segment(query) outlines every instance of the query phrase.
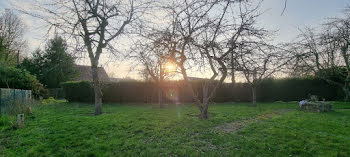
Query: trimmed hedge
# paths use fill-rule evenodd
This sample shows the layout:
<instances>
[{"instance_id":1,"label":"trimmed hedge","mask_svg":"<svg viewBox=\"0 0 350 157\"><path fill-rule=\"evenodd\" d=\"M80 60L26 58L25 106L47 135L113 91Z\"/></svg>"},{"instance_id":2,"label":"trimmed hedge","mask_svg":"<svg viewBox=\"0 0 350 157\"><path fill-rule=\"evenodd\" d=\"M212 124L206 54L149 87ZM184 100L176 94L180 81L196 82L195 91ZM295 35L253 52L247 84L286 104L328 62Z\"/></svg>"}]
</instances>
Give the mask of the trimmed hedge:
<instances>
[{"instance_id":1,"label":"trimmed hedge","mask_svg":"<svg viewBox=\"0 0 350 157\"><path fill-rule=\"evenodd\" d=\"M265 79L257 88L257 100L265 102L282 101L292 101L301 100L309 97L309 95L318 95L321 99L332 100L339 100L343 98L342 91L340 87L329 84L322 80L311 78L288 78L284 79ZM102 98L104 103L149 103L151 102L156 103L158 100L158 88L151 82L102 82L102 90L103 96ZM248 83L237 83L234 85L227 83L220 86L217 91L212 101L217 102L246 102L251 101L251 89ZM62 84L65 94L67 100L71 102L94 102L94 96L93 87L91 82L81 81L83 82L67 82ZM172 81L164 83L163 88L164 93L163 101L170 103L178 100L180 102L192 102L193 100L189 90L182 81ZM192 85L201 100L203 80L192 81Z\"/></svg>"},{"instance_id":2,"label":"trimmed hedge","mask_svg":"<svg viewBox=\"0 0 350 157\"><path fill-rule=\"evenodd\" d=\"M52 97L55 99L64 99L65 97L64 93L63 88L50 88L48 89L49 93L49 98Z\"/></svg>"},{"instance_id":3,"label":"trimmed hedge","mask_svg":"<svg viewBox=\"0 0 350 157\"><path fill-rule=\"evenodd\" d=\"M320 99L333 100L343 100L344 96L342 89L338 86L330 84L323 80L314 78L285 78L283 79L264 79L261 83L257 88L257 100L261 102L287 101L293 101L302 100L307 98L311 95L318 95ZM251 101L251 89L249 85L245 83L238 83L233 86L229 84L224 84L217 90L216 97L212 100L215 102L228 102L232 101L239 102L246 102Z\"/></svg>"},{"instance_id":4,"label":"trimmed hedge","mask_svg":"<svg viewBox=\"0 0 350 157\"><path fill-rule=\"evenodd\" d=\"M337 86L330 84L323 80L314 78L286 78L284 79L270 79L264 80L257 90L258 94L257 96L259 101L276 101L280 100L287 101L291 101L305 99L310 97L310 95L317 95L320 99L333 100L339 100L345 98L341 88Z\"/></svg>"},{"instance_id":5,"label":"trimmed hedge","mask_svg":"<svg viewBox=\"0 0 350 157\"><path fill-rule=\"evenodd\" d=\"M82 81L69 81L71 82L66 82L61 84L65 94L65 97L68 101L73 102L94 102L94 92L92 84L92 82Z\"/></svg>"},{"instance_id":6,"label":"trimmed hedge","mask_svg":"<svg viewBox=\"0 0 350 157\"><path fill-rule=\"evenodd\" d=\"M152 100L149 100L155 98L157 92L155 87L153 87L153 84L148 82L124 82L116 83L110 82L109 82L102 83L103 98L103 102L112 102L110 103L116 102L120 103L127 102L152 102Z\"/></svg>"}]
</instances>

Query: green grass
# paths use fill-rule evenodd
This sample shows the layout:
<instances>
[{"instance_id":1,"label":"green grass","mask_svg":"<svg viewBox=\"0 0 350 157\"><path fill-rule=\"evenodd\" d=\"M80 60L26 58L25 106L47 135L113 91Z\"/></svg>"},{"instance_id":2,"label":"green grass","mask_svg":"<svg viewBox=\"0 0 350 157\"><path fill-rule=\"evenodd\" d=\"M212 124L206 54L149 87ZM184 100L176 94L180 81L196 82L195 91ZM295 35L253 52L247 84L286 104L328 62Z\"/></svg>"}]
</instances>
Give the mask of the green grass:
<instances>
[{"instance_id":1,"label":"green grass","mask_svg":"<svg viewBox=\"0 0 350 157\"><path fill-rule=\"evenodd\" d=\"M162 110L155 106L110 104L103 106L103 111L108 112L99 116L93 116L93 105L70 103L47 104L33 110L33 116L26 116L25 126L18 129L12 128L10 122L14 120L13 117L3 116L0 120L0 156L138 156L328 156L350 156L350 104L340 103L335 103L336 111L328 113L316 113L297 111L297 104L289 103L260 104L257 108L251 107L247 104L217 104L209 107L210 118L206 120L201 120L196 117L198 110L194 105L184 105L180 106L170 105ZM241 121L246 123L244 128L234 133L226 132L219 127Z\"/></svg>"}]
</instances>

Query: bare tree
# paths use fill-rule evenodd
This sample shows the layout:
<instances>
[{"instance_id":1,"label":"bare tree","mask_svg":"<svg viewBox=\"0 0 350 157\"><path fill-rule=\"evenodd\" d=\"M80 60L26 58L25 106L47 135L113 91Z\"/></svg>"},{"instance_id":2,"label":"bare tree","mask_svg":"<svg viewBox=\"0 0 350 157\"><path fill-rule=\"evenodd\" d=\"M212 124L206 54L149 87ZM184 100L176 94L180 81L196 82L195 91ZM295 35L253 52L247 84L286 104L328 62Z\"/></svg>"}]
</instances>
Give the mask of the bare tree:
<instances>
[{"instance_id":1,"label":"bare tree","mask_svg":"<svg viewBox=\"0 0 350 157\"><path fill-rule=\"evenodd\" d=\"M128 33L127 30L131 23L139 19L149 4L148 2L130 0L126 1L120 0L54 0L49 3L44 3L46 4L36 2L31 12L24 9L20 9L25 13L37 17L47 22L52 28L56 28L56 31L66 35L72 43L76 45L76 50L82 52L87 52L91 65L95 97L95 115L98 115L102 113L102 99L101 86L99 80L98 71L99 61L102 53L107 53L105 52L113 53L117 52L115 48L116 44L114 40L126 33Z\"/></svg>"},{"instance_id":2,"label":"bare tree","mask_svg":"<svg viewBox=\"0 0 350 157\"><path fill-rule=\"evenodd\" d=\"M308 28L302 30L298 41L290 44L289 51L296 57L293 61L293 67L295 71L303 73L303 71L299 71L306 69L306 73L315 76L340 87L344 90L345 100L349 100L350 96L350 54L349 50L350 42L350 17L347 11L345 14L346 16L342 18L335 18L324 24L322 28L318 31L314 29ZM337 77L336 79L333 77Z\"/></svg>"},{"instance_id":3,"label":"bare tree","mask_svg":"<svg viewBox=\"0 0 350 157\"><path fill-rule=\"evenodd\" d=\"M8 58L14 60L14 58L19 57L17 52L23 49L25 45L25 41L23 37L25 28L25 24L22 21L12 10L6 9L5 10L0 16L0 37L2 40L2 44L7 46L6 56L7 60L4 62L8 62Z\"/></svg>"},{"instance_id":4,"label":"bare tree","mask_svg":"<svg viewBox=\"0 0 350 157\"><path fill-rule=\"evenodd\" d=\"M237 61L240 67L238 71L242 72L247 82L250 86L252 91L252 104L255 108L257 105L257 94L256 89L259 84L265 79L270 77L277 72L283 69L286 64L288 63L291 58L283 54L282 55L283 51L278 50L275 46L264 43L251 43L250 46L246 46L240 50L239 55Z\"/></svg>"},{"instance_id":5,"label":"bare tree","mask_svg":"<svg viewBox=\"0 0 350 157\"><path fill-rule=\"evenodd\" d=\"M176 63L186 85L190 91L196 104L200 111L200 118L207 119L209 103L215 94L216 90L224 81L228 74L228 69L231 52L235 54L242 37L248 34L248 30L256 23L251 23L251 19L256 19L255 12L257 8L243 10L243 8L250 6L250 3L238 1L214 1L210 2L202 0L195 0L191 1L185 1L181 2L176 5L172 4L164 7L169 13L170 21L169 26L156 31L163 36L159 46L164 48L170 61ZM198 67L203 69L208 73L212 74L210 78L206 80L202 88L202 92L196 92L189 81L188 72L192 67ZM241 8L241 12L237 13L235 10Z\"/></svg>"},{"instance_id":6,"label":"bare tree","mask_svg":"<svg viewBox=\"0 0 350 157\"><path fill-rule=\"evenodd\" d=\"M11 50L17 50L23 48L23 47L25 43L23 36L24 35L25 25L22 21L12 10L6 9L5 10L0 17L0 35L7 43L7 44Z\"/></svg>"},{"instance_id":7,"label":"bare tree","mask_svg":"<svg viewBox=\"0 0 350 157\"><path fill-rule=\"evenodd\" d=\"M176 70L174 63L172 63L169 59L168 53L169 51L162 48L165 45L160 46L159 44L165 44L163 43L167 41L160 38L160 39L153 41L149 43L141 42L143 43L134 44L137 46L132 50L137 51L137 57L136 59L141 63L143 67L142 71L144 76L149 77L154 82L158 89L158 101L161 109L164 107L163 98L163 88L165 84L165 80L169 77L173 76L173 75ZM152 34L153 38L156 34Z\"/></svg>"},{"instance_id":8,"label":"bare tree","mask_svg":"<svg viewBox=\"0 0 350 157\"><path fill-rule=\"evenodd\" d=\"M343 89L345 96L345 100L348 101L350 100L350 16L346 16L348 17L342 19L340 18L327 24L331 28L326 32L330 32L324 37L326 41L324 42L328 45L327 54L327 55L330 61L331 59L330 67L332 67L332 69L337 69L335 66L336 58L338 52L339 57L340 55L342 65L346 70L345 78L344 80ZM345 73L339 72L343 75Z\"/></svg>"},{"instance_id":9,"label":"bare tree","mask_svg":"<svg viewBox=\"0 0 350 157\"><path fill-rule=\"evenodd\" d=\"M220 10L220 19L215 19L209 17L210 13L215 9L213 9L218 3L218 1L210 3L202 1L192 1L191 3L184 1L182 8L176 11L177 7L171 10L176 13L173 32L168 34L171 34L170 39L175 39L172 43L172 48L170 52L172 58L176 63L180 70L185 83L190 91L196 104L200 111L200 118L204 119L208 119L208 110L209 100L213 97L215 92L219 85L223 82L227 75L227 69L223 61L226 54L218 56L212 56L210 53L210 48L214 46L214 42L210 43L201 42L201 34L206 32L216 24L216 30L222 27L220 21L225 14L231 2L229 0L222 10ZM200 96L194 90L191 83L189 81L186 66L189 67L188 61L192 59L203 66L205 63L209 63L211 71L213 74L209 80L202 86L202 100L200 100ZM215 41L218 31L214 31L206 39ZM219 70L222 74L220 79L217 83L213 83L219 74ZM219 64L223 68L216 68L214 64ZM210 86L214 86L212 90L208 90ZM198 52L195 48L197 48Z\"/></svg>"},{"instance_id":10,"label":"bare tree","mask_svg":"<svg viewBox=\"0 0 350 157\"><path fill-rule=\"evenodd\" d=\"M220 85L226 77L228 69L231 69L232 80L234 76L235 71L239 71L243 73L243 75L252 88L252 96L253 106L256 106L256 87L264 78L272 76L277 71L281 69L288 62L288 56L283 55L275 50L278 48L268 43L270 39L271 33L265 29L257 26L257 18L261 15L259 12L260 3L253 5L249 3L240 3L236 8L238 13L234 19L225 19L222 17L214 27L210 27L202 34L203 38L201 39L202 43L196 45L202 50L201 54L204 54L208 59L209 64L214 74L210 81L214 81L213 77L219 73L215 71L220 71L222 75L219 82ZM233 23L227 22L230 20L235 21L240 21ZM203 96L203 98L212 98ZM208 86L204 86L206 89ZM215 86L214 89L219 86Z\"/></svg>"}]
</instances>

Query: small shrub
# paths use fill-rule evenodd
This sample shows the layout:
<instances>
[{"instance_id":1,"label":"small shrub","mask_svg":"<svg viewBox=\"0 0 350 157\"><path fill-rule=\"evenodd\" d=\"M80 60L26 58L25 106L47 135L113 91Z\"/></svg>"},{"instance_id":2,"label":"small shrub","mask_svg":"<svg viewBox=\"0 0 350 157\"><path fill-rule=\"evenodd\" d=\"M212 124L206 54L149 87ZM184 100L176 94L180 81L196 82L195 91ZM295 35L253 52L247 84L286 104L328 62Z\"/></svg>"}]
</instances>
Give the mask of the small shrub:
<instances>
[{"instance_id":1,"label":"small shrub","mask_svg":"<svg viewBox=\"0 0 350 157\"><path fill-rule=\"evenodd\" d=\"M1 116L0 117L0 127L6 126L10 125L10 121L11 121L9 116L5 115Z\"/></svg>"},{"instance_id":2,"label":"small shrub","mask_svg":"<svg viewBox=\"0 0 350 157\"><path fill-rule=\"evenodd\" d=\"M45 98L48 94L48 92L38 80L32 75L27 71L22 69L18 69L14 67L4 66L0 65L0 88L8 88L19 89L32 90L32 93L35 98L39 98L40 96Z\"/></svg>"},{"instance_id":3,"label":"small shrub","mask_svg":"<svg viewBox=\"0 0 350 157\"><path fill-rule=\"evenodd\" d=\"M16 118L15 116L3 115L1 116L0 117L0 131L5 130L9 130L16 129L17 127L16 122Z\"/></svg>"},{"instance_id":4,"label":"small shrub","mask_svg":"<svg viewBox=\"0 0 350 157\"><path fill-rule=\"evenodd\" d=\"M52 104L66 102L65 100L56 100L55 98L51 97L50 97L47 99L42 100L42 102L40 103L45 104Z\"/></svg>"}]
</instances>

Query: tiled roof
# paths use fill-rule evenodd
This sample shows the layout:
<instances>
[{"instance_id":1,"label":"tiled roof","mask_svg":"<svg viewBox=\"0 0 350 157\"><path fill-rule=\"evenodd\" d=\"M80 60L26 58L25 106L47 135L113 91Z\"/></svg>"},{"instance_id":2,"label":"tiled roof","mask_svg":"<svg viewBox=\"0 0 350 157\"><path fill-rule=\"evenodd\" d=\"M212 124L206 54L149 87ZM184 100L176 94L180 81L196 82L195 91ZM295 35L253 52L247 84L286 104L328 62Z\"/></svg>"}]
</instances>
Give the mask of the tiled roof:
<instances>
[{"instance_id":1,"label":"tiled roof","mask_svg":"<svg viewBox=\"0 0 350 157\"><path fill-rule=\"evenodd\" d=\"M76 80L81 81L92 81L92 77L91 66L81 65L75 65L77 70L80 74L79 75L76 79ZM110 81L109 77L108 75L103 67L98 67L98 72L99 80L102 81Z\"/></svg>"}]
</instances>

